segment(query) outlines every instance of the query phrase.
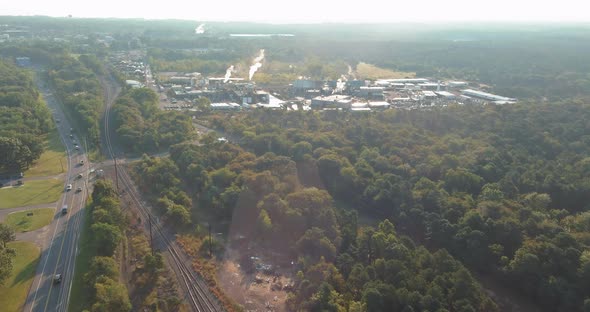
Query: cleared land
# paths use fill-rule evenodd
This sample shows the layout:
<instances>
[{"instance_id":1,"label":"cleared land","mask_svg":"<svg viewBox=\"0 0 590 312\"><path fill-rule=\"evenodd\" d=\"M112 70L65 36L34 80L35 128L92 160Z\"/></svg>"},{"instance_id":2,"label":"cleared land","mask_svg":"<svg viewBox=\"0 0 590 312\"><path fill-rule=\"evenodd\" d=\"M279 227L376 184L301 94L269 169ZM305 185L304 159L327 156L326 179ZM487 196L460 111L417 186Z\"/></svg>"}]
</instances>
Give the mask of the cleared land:
<instances>
[{"instance_id":1,"label":"cleared land","mask_svg":"<svg viewBox=\"0 0 590 312\"><path fill-rule=\"evenodd\" d=\"M16 250L16 256L13 260L13 270L11 275L6 281L4 286L0 286L0 305L2 311L21 311L25 302L27 294L34 277L36 268L39 261L40 251L38 247L33 243L21 241L7 243L7 247L12 248Z\"/></svg>"},{"instance_id":2,"label":"cleared land","mask_svg":"<svg viewBox=\"0 0 590 312\"><path fill-rule=\"evenodd\" d=\"M67 171L67 155L63 146L63 145L56 128L49 133L49 134L45 142L45 151L30 169L25 172L25 177L53 176Z\"/></svg>"},{"instance_id":3,"label":"cleared land","mask_svg":"<svg viewBox=\"0 0 590 312\"><path fill-rule=\"evenodd\" d=\"M56 179L45 179L47 180L27 181L24 185L11 187L5 187L0 190L0 209L5 208L10 208L56 202L59 198L63 190L63 181Z\"/></svg>"},{"instance_id":4,"label":"cleared land","mask_svg":"<svg viewBox=\"0 0 590 312\"><path fill-rule=\"evenodd\" d=\"M53 218L55 214L55 208L39 208L41 209L36 209L12 213L7 216L5 223L13 227L16 232L24 232L33 231L43 227L49 224ZM32 216L27 214L32 213Z\"/></svg>"},{"instance_id":5,"label":"cleared land","mask_svg":"<svg viewBox=\"0 0 590 312\"><path fill-rule=\"evenodd\" d=\"M356 70L357 75L361 78L366 79L384 79L389 78L393 79L406 78L413 78L416 74L413 72L402 72L394 71L378 67L374 65L362 62L357 65Z\"/></svg>"}]
</instances>

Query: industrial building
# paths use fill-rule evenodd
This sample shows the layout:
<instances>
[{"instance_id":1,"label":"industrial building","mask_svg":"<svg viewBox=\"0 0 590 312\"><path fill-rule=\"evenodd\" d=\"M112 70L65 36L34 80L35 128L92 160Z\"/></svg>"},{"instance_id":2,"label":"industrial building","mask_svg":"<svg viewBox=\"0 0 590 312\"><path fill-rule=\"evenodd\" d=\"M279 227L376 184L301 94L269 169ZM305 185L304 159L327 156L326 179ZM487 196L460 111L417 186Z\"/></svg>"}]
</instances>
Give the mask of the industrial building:
<instances>
[{"instance_id":1,"label":"industrial building","mask_svg":"<svg viewBox=\"0 0 590 312\"><path fill-rule=\"evenodd\" d=\"M135 80L134 80L126 80L126 85L129 86L134 89L139 88L145 87L143 86L145 85L140 82Z\"/></svg>"},{"instance_id":2,"label":"industrial building","mask_svg":"<svg viewBox=\"0 0 590 312\"><path fill-rule=\"evenodd\" d=\"M211 103L210 106L211 109L214 110L222 111L239 110L241 109L241 106L239 104L235 103Z\"/></svg>"},{"instance_id":3,"label":"industrial building","mask_svg":"<svg viewBox=\"0 0 590 312\"><path fill-rule=\"evenodd\" d=\"M435 93L439 96L445 99L452 100L452 99L456 99L457 96L454 94L447 91L436 91Z\"/></svg>"},{"instance_id":4,"label":"industrial building","mask_svg":"<svg viewBox=\"0 0 590 312\"><path fill-rule=\"evenodd\" d=\"M312 99L311 104L311 109L315 109L336 108L347 109L351 108L351 104L354 102L350 96L338 95L331 95L329 96L320 96Z\"/></svg>"},{"instance_id":5,"label":"industrial building","mask_svg":"<svg viewBox=\"0 0 590 312\"><path fill-rule=\"evenodd\" d=\"M448 81L446 83L449 88L456 88L467 87L468 85L468 83L463 81Z\"/></svg>"},{"instance_id":6,"label":"industrial building","mask_svg":"<svg viewBox=\"0 0 590 312\"><path fill-rule=\"evenodd\" d=\"M382 110L390 108L390 104L388 102L382 101L376 101L372 102L369 102L368 104L369 108L376 110Z\"/></svg>"},{"instance_id":7,"label":"industrial building","mask_svg":"<svg viewBox=\"0 0 590 312\"><path fill-rule=\"evenodd\" d=\"M357 94L358 96L368 100L381 100L385 99L383 94L384 88L382 87L360 87L360 88Z\"/></svg>"},{"instance_id":8,"label":"industrial building","mask_svg":"<svg viewBox=\"0 0 590 312\"><path fill-rule=\"evenodd\" d=\"M468 96L475 98L486 100L494 102L500 102L496 104L502 104L513 103L517 101L516 99L501 96L481 91L469 89L463 89L465 90L461 90L461 93Z\"/></svg>"}]
</instances>

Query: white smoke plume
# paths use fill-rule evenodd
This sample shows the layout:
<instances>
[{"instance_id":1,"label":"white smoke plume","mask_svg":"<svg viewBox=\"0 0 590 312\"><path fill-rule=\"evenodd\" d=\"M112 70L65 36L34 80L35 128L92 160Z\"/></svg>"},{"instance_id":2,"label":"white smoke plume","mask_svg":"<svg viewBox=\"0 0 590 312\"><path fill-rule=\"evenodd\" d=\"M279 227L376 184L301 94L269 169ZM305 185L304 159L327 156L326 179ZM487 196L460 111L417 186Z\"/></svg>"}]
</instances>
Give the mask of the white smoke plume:
<instances>
[{"instance_id":1,"label":"white smoke plume","mask_svg":"<svg viewBox=\"0 0 590 312\"><path fill-rule=\"evenodd\" d=\"M343 74L340 79L337 80L336 87L333 91L332 94L336 93L340 93L344 91L346 84L347 79Z\"/></svg>"},{"instance_id":2,"label":"white smoke plume","mask_svg":"<svg viewBox=\"0 0 590 312\"><path fill-rule=\"evenodd\" d=\"M205 27L204 29L205 24L200 24L195 30L195 34L201 34L205 33Z\"/></svg>"},{"instance_id":3,"label":"white smoke plume","mask_svg":"<svg viewBox=\"0 0 590 312\"><path fill-rule=\"evenodd\" d=\"M259 56L257 57L253 60L253 64L250 68L249 73L249 80L252 80L252 78L255 73L262 65L262 63L261 63L264 58L264 49L261 49L260 52Z\"/></svg>"},{"instance_id":4,"label":"white smoke plume","mask_svg":"<svg viewBox=\"0 0 590 312\"><path fill-rule=\"evenodd\" d=\"M234 67L232 64L226 71L224 82L225 83L227 83L229 80L231 76L232 72L234 72Z\"/></svg>"}]
</instances>

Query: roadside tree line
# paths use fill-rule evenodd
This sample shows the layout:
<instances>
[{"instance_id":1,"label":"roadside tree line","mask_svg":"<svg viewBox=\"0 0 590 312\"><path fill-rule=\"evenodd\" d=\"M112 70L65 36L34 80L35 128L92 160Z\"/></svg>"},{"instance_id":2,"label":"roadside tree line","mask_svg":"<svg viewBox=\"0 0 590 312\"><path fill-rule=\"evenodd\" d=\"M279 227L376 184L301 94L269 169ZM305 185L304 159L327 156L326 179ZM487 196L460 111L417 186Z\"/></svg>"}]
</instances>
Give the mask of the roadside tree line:
<instances>
[{"instance_id":1,"label":"roadside tree line","mask_svg":"<svg viewBox=\"0 0 590 312\"><path fill-rule=\"evenodd\" d=\"M32 165L40 156L44 149L44 137L52 127L49 110L42 101L35 85L30 71L18 67L8 60L0 59L0 172L8 172L13 173L23 171Z\"/></svg>"}]
</instances>

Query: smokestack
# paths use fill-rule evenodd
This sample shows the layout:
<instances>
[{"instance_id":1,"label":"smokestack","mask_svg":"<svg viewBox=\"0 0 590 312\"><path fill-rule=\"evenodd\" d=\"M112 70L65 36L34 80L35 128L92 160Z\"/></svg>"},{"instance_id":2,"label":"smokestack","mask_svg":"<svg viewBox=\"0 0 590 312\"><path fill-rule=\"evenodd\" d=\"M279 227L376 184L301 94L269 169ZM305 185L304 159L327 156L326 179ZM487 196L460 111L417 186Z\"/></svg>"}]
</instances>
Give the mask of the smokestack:
<instances>
[{"instance_id":1,"label":"smokestack","mask_svg":"<svg viewBox=\"0 0 590 312\"><path fill-rule=\"evenodd\" d=\"M257 57L253 60L253 64L250 68L249 73L249 80L252 80L252 78L255 73L262 65L262 63L261 63L264 58L264 49L261 49L260 52L259 56Z\"/></svg>"},{"instance_id":2,"label":"smokestack","mask_svg":"<svg viewBox=\"0 0 590 312\"><path fill-rule=\"evenodd\" d=\"M205 33L205 27L204 29L205 24L203 23L204 24L200 24L195 30L195 34L201 34Z\"/></svg>"},{"instance_id":3,"label":"smokestack","mask_svg":"<svg viewBox=\"0 0 590 312\"><path fill-rule=\"evenodd\" d=\"M229 80L233 71L234 71L234 67L232 64L226 71L224 82L225 83L227 83Z\"/></svg>"}]
</instances>

